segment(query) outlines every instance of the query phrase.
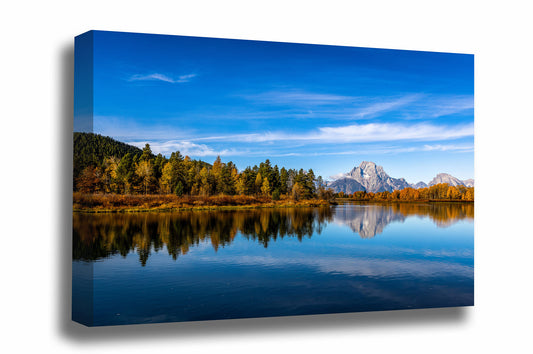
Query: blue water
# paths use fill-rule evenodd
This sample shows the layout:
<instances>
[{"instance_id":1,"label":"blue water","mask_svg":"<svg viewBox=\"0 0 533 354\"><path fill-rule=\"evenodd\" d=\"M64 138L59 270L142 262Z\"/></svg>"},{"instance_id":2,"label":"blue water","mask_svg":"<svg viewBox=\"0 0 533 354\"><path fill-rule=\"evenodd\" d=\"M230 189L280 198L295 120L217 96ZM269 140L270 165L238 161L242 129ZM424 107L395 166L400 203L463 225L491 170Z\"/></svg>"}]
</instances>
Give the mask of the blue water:
<instances>
[{"instance_id":1,"label":"blue water","mask_svg":"<svg viewBox=\"0 0 533 354\"><path fill-rule=\"evenodd\" d=\"M295 315L474 305L474 244L473 205L412 206L404 210L387 205L366 205L344 204L325 212L318 209L217 212L192 212L178 217L172 214L134 215L120 215L118 222L108 215L75 215L74 226L75 246L74 269L92 265L91 311L89 325L105 325ZM81 299L74 307L88 305ZM74 289L74 299L82 298Z\"/></svg>"}]
</instances>

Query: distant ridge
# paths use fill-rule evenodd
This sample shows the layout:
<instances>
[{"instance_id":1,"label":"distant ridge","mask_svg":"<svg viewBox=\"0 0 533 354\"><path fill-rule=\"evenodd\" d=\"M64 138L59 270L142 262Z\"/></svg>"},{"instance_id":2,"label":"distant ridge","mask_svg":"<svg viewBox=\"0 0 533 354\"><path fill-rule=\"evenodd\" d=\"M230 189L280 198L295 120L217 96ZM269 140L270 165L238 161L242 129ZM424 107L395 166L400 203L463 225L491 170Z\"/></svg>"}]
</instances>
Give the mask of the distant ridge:
<instances>
[{"instance_id":1,"label":"distant ridge","mask_svg":"<svg viewBox=\"0 0 533 354\"><path fill-rule=\"evenodd\" d=\"M378 166L374 162L364 161L358 167L354 167L350 172L340 175L343 176L329 183L328 187L333 189L335 193L343 192L346 194L351 194L358 191L363 191L376 193L387 191L391 192L395 190L401 190L409 187L418 189L429 187L436 184L442 183L446 183L452 186L459 186L474 187L474 179L469 179L463 181L447 173L440 173L428 183L421 181L415 184L410 184L403 178L394 178L388 175L384 170L382 166Z\"/></svg>"},{"instance_id":2,"label":"distant ridge","mask_svg":"<svg viewBox=\"0 0 533 354\"><path fill-rule=\"evenodd\" d=\"M450 185L450 186L454 186L465 185L464 182L453 176L449 174L445 173L439 173L438 175L431 180L428 184L428 186L431 186L442 183L446 183Z\"/></svg>"},{"instance_id":3,"label":"distant ridge","mask_svg":"<svg viewBox=\"0 0 533 354\"><path fill-rule=\"evenodd\" d=\"M426 182L421 181L417 183L413 185L412 186L412 187L417 189L421 188L425 188L429 186L425 183Z\"/></svg>"}]
</instances>

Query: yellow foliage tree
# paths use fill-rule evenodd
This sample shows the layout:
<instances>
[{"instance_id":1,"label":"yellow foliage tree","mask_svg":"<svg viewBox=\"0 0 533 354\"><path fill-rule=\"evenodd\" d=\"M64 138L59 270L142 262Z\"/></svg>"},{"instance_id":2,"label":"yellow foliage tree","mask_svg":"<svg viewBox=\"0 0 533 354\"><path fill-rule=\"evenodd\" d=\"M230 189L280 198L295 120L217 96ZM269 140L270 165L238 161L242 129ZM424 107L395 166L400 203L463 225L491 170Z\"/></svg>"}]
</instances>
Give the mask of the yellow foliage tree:
<instances>
[{"instance_id":1,"label":"yellow foliage tree","mask_svg":"<svg viewBox=\"0 0 533 354\"><path fill-rule=\"evenodd\" d=\"M172 168L171 163L166 163L163 168L162 173L162 175L160 181L160 186L162 193L166 194L170 194L171 192L172 172Z\"/></svg>"},{"instance_id":2,"label":"yellow foliage tree","mask_svg":"<svg viewBox=\"0 0 533 354\"><path fill-rule=\"evenodd\" d=\"M141 180L144 187L144 193L147 194L148 188L151 182L152 176L152 168L151 161L149 160L144 160L140 162L139 163L135 171Z\"/></svg>"},{"instance_id":3,"label":"yellow foliage tree","mask_svg":"<svg viewBox=\"0 0 533 354\"><path fill-rule=\"evenodd\" d=\"M255 190L256 194L259 194L261 190L263 182L263 177L262 179L261 173L258 173L256 177L255 184Z\"/></svg>"},{"instance_id":4,"label":"yellow foliage tree","mask_svg":"<svg viewBox=\"0 0 533 354\"><path fill-rule=\"evenodd\" d=\"M271 190L269 182L267 178L263 178L263 182L261 188L261 190L262 194L266 196L270 195L270 190Z\"/></svg>"}]
</instances>

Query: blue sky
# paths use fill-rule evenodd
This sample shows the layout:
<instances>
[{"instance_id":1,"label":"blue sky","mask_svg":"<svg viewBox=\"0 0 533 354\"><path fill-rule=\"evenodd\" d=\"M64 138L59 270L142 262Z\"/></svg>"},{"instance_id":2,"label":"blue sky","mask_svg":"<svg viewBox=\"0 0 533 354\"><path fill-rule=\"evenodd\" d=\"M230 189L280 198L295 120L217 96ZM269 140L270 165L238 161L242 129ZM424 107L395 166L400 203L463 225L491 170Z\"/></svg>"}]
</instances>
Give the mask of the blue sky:
<instances>
[{"instance_id":1,"label":"blue sky","mask_svg":"<svg viewBox=\"0 0 533 354\"><path fill-rule=\"evenodd\" d=\"M154 152L169 156L173 150L211 163L219 154L223 161L232 161L241 169L268 159L279 167L312 169L326 179L350 170L364 160L377 162L391 177L405 177L409 182L428 181L440 172L447 172L461 179L474 178L474 55L282 43L106 32L94 32L94 131L140 147L149 142Z\"/></svg>"}]
</instances>

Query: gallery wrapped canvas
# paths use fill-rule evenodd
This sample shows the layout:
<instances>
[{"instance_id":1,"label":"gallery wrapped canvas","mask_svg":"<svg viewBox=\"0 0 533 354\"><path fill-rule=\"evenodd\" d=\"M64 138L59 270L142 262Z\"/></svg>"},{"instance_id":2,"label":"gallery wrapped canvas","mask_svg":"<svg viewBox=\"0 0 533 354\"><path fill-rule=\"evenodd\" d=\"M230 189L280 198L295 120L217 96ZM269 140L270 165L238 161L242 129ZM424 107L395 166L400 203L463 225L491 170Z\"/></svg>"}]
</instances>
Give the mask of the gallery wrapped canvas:
<instances>
[{"instance_id":1,"label":"gallery wrapped canvas","mask_svg":"<svg viewBox=\"0 0 533 354\"><path fill-rule=\"evenodd\" d=\"M95 31L75 37L75 68L73 206L73 320L88 326L97 326L446 307L474 305L474 55L461 54Z\"/></svg>"}]
</instances>

